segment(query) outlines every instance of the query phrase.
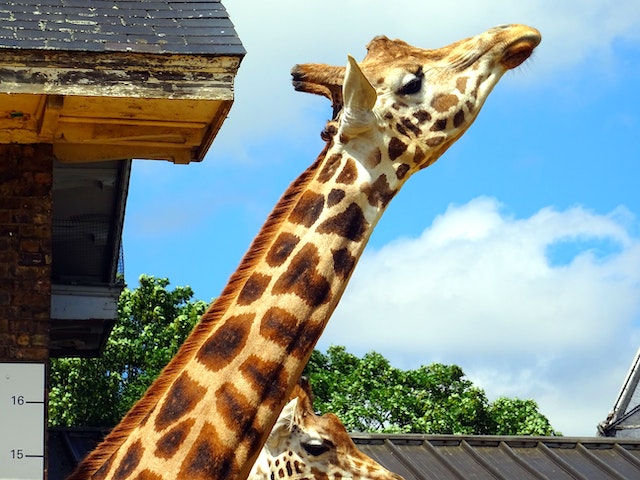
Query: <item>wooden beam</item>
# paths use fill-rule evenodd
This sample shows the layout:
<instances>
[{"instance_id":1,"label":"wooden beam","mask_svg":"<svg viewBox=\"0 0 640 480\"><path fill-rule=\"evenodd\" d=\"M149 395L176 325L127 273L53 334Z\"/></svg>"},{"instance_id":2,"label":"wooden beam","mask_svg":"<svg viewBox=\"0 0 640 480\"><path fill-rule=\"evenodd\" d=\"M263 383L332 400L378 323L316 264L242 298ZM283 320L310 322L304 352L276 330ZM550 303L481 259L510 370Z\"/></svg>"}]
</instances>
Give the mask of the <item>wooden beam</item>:
<instances>
[{"instance_id":1,"label":"wooden beam","mask_svg":"<svg viewBox=\"0 0 640 480\"><path fill-rule=\"evenodd\" d=\"M118 52L105 53L0 49L0 92L107 97L156 98L231 101L233 97L233 84L241 59L235 56L177 55L159 55Z\"/></svg>"},{"instance_id":2,"label":"wooden beam","mask_svg":"<svg viewBox=\"0 0 640 480\"><path fill-rule=\"evenodd\" d=\"M40 125L38 134L40 142L47 143L52 143L58 126L58 121L64 105L64 97L61 95L47 95L45 105L40 121Z\"/></svg>"},{"instance_id":3,"label":"wooden beam","mask_svg":"<svg viewBox=\"0 0 640 480\"><path fill-rule=\"evenodd\" d=\"M120 145L93 143L89 144L59 143L53 143L53 150L55 157L62 162L94 162L108 160L137 159L165 160L180 164L187 164L193 161L200 161L195 156L191 147L187 146L176 146L169 144L134 144Z\"/></svg>"}]
</instances>

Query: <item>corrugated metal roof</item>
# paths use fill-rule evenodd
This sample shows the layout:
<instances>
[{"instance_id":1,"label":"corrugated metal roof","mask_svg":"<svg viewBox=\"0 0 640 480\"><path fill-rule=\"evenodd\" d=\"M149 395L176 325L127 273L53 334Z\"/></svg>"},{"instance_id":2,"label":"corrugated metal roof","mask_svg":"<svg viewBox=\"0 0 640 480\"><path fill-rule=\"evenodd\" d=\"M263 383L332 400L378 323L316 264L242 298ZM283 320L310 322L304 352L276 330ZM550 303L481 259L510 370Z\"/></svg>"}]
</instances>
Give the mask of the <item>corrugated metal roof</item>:
<instances>
[{"instance_id":1,"label":"corrugated metal roof","mask_svg":"<svg viewBox=\"0 0 640 480\"><path fill-rule=\"evenodd\" d=\"M353 435L354 440L363 452L374 458L386 467L410 480L421 480L436 479L440 480L485 479L546 479L561 480L565 479L616 480L640 478L640 441L605 439L597 437L580 438L560 437L455 436L411 435Z\"/></svg>"},{"instance_id":2,"label":"corrugated metal roof","mask_svg":"<svg viewBox=\"0 0 640 480\"><path fill-rule=\"evenodd\" d=\"M487 480L563 480L567 479L604 480L640 479L640 440L618 439L595 437L577 438L563 437L482 436L426 435L354 434L351 436L361 450L389 469L401 475L407 480L466 480L470 479ZM74 466L99 440L106 431L93 429L49 429L49 480L61 480L68 475Z\"/></svg>"},{"instance_id":3,"label":"corrugated metal roof","mask_svg":"<svg viewBox=\"0 0 640 480\"><path fill-rule=\"evenodd\" d=\"M118 51L150 53L242 55L246 53L221 1L201 0L168 1L164 0L41 0L37 1L19 0L7 0L0 8L0 48L37 49L83 51Z\"/></svg>"}]
</instances>

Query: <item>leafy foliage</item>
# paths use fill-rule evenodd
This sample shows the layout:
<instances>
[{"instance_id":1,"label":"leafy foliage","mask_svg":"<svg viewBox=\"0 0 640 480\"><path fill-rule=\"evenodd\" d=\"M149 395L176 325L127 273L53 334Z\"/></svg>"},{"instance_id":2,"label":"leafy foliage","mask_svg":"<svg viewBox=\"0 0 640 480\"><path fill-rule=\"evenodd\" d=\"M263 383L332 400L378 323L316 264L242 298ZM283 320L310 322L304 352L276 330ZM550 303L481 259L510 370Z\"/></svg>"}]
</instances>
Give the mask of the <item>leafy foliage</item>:
<instances>
[{"instance_id":1,"label":"leafy foliage","mask_svg":"<svg viewBox=\"0 0 640 480\"><path fill-rule=\"evenodd\" d=\"M371 352L359 358L347 352L344 347L331 346L325 354L314 351L304 373L310 377L315 397L314 407L323 413L331 411L339 416L348 430L369 432L378 431L403 433L464 434L551 435L555 433L546 417L540 413L535 401L501 398L490 404L483 390L475 386L465 377L461 368L455 365L445 365L436 363L413 370L404 371L393 367L381 354Z\"/></svg>"},{"instance_id":2,"label":"leafy foliage","mask_svg":"<svg viewBox=\"0 0 640 480\"><path fill-rule=\"evenodd\" d=\"M139 286L134 290L124 289L119 300L118 318L101 358L82 359L76 358L52 359L51 364L49 402L49 423L53 426L114 426L148 387L176 352L206 309L206 302L192 300L193 292L190 287L177 287L170 292L167 288L170 280L163 278L156 278L144 275L139 278Z\"/></svg>"}]
</instances>

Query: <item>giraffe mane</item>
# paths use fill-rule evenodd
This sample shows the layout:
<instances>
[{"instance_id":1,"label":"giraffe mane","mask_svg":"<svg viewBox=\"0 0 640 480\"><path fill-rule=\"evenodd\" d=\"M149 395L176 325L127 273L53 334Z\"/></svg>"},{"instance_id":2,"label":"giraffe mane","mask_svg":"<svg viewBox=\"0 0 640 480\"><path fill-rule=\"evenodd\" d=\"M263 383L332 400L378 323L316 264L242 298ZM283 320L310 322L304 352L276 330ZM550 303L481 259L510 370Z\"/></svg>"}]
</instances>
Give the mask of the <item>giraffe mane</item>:
<instances>
[{"instance_id":1,"label":"giraffe mane","mask_svg":"<svg viewBox=\"0 0 640 480\"><path fill-rule=\"evenodd\" d=\"M105 438L100 445L81 462L67 480L84 480L94 474L101 465L110 465L108 460L138 425L145 422L150 408L155 405L177 377L186 363L194 356L203 339L209 332L212 324L219 321L238 295L257 264L272 245L276 233L295 205L301 194L314 176L331 145L329 140L316 160L298 177L294 180L281 197L241 261L239 266L230 277L227 284L218 298L211 304L180 349L149 388L142 398L138 400L121 421Z\"/></svg>"}]
</instances>

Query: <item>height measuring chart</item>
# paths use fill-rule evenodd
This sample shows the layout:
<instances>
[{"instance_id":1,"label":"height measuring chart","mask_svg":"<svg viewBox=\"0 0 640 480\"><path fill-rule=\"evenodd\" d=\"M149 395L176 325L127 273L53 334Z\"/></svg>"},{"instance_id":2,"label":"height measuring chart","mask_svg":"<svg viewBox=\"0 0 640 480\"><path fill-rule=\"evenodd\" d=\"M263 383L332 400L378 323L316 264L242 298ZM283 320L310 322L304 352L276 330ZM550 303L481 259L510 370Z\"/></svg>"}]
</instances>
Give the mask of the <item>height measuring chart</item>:
<instances>
[{"instance_id":1,"label":"height measuring chart","mask_svg":"<svg viewBox=\"0 0 640 480\"><path fill-rule=\"evenodd\" d=\"M39 480L43 479L44 451L45 365L40 363L0 363L0 479L24 480Z\"/></svg>"}]
</instances>

